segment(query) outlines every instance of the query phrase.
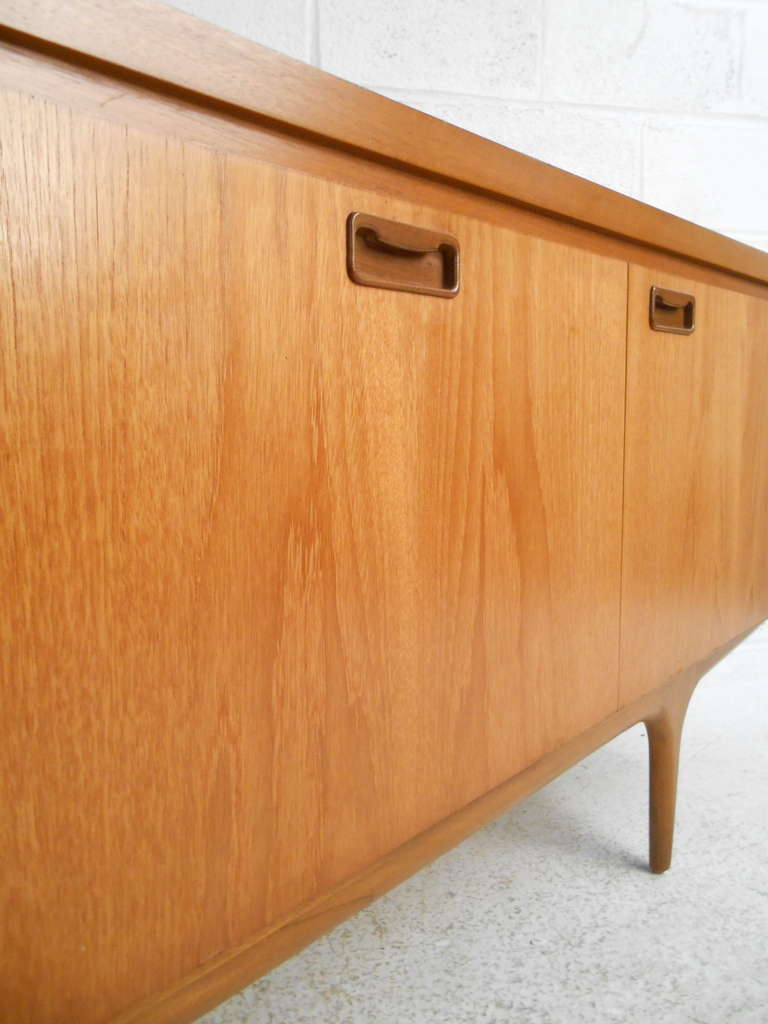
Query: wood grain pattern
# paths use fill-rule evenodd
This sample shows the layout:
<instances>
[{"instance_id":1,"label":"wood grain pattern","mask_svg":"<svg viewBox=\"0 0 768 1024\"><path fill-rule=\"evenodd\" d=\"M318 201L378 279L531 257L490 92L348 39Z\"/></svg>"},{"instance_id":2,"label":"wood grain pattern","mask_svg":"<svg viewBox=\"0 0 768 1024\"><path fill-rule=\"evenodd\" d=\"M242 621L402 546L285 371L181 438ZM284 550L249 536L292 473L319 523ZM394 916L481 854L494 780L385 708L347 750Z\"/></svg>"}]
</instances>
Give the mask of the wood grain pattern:
<instances>
[{"instance_id":1,"label":"wood grain pattern","mask_svg":"<svg viewBox=\"0 0 768 1024\"><path fill-rule=\"evenodd\" d=\"M0 87L51 100L98 119L214 148L218 152L264 162L393 198L407 195L410 201L452 210L505 228L668 273L682 275L693 271L690 263L628 239L604 233L553 217L544 217L514 202L481 194L461 186L442 184L427 177L308 139L300 138L233 113L208 109L198 103L142 85L52 56L0 41ZM697 279L746 294L768 297L768 287L732 271L696 266Z\"/></svg>"},{"instance_id":2,"label":"wood grain pattern","mask_svg":"<svg viewBox=\"0 0 768 1024\"><path fill-rule=\"evenodd\" d=\"M621 709L465 807L442 820L341 884L255 935L240 946L216 957L173 987L135 1005L113 1020L113 1024L187 1024L306 946L311 941L350 916L523 799L554 779L573 765L633 725L644 721L648 727L649 745L655 744L656 759L649 789L650 849L652 869L662 869L661 855L671 851L671 828L674 820L675 772L669 770L669 752L677 756L680 719L697 681L744 638L742 634L660 688ZM668 735L658 735L672 720L676 730L672 752Z\"/></svg>"},{"instance_id":3,"label":"wood grain pattern","mask_svg":"<svg viewBox=\"0 0 768 1024\"><path fill-rule=\"evenodd\" d=\"M625 238L768 282L768 255L743 244L450 125L227 32L153 0L0 0L0 31L5 38L16 39L19 33L73 52L74 58L94 58L150 80L158 87L187 90L199 102L214 102L351 150L477 189Z\"/></svg>"},{"instance_id":4,"label":"wood grain pattern","mask_svg":"<svg viewBox=\"0 0 768 1024\"><path fill-rule=\"evenodd\" d=\"M671 867L676 813L679 762L683 727L690 699L701 677L713 664L710 659L678 674L676 685L668 690L668 698L659 702L658 713L645 717L649 755L649 866L653 873L662 874ZM732 641L727 647L731 648L736 645Z\"/></svg>"},{"instance_id":5,"label":"wood grain pattern","mask_svg":"<svg viewBox=\"0 0 768 1024\"><path fill-rule=\"evenodd\" d=\"M15 1022L101 1021L161 989L382 856L608 715L616 706L626 265L441 209L399 201L90 117L34 98L6 92L2 98L4 272L0 278L3 409L1 667L6 701L0 757L3 797L5 1003ZM344 221L351 208L458 235L462 246L463 292L451 301L353 286L345 274Z\"/></svg>"},{"instance_id":6,"label":"wood grain pattern","mask_svg":"<svg viewBox=\"0 0 768 1024\"><path fill-rule=\"evenodd\" d=\"M630 274L628 349L621 702L631 702L727 639L768 617L768 303L763 299L741 295L688 278L660 274L633 265ZM649 290L655 284L696 295L696 330L689 337L652 332L648 323Z\"/></svg>"}]
</instances>

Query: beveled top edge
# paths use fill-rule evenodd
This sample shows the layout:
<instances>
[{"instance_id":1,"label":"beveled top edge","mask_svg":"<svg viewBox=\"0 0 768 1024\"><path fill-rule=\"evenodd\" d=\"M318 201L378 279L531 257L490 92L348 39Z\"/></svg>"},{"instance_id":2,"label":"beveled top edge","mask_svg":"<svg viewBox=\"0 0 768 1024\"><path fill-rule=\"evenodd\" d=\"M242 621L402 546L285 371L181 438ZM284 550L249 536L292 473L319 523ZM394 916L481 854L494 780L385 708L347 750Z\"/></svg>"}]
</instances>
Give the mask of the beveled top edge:
<instances>
[{"instance_id":1,"label":"beveled top edge","mask_svg":"<svg viewBox=\"0 0 768 1024\"><path fill-rule=\"evenodd\" d=\"M511 201L551 215L768 284L768 254L432 117L233 34L155 0L0 0L0 37L20 33L33 40L95 60L229 106L325 140L328 144L361 152L382 160Z\"/></svg>"}]
</instances>

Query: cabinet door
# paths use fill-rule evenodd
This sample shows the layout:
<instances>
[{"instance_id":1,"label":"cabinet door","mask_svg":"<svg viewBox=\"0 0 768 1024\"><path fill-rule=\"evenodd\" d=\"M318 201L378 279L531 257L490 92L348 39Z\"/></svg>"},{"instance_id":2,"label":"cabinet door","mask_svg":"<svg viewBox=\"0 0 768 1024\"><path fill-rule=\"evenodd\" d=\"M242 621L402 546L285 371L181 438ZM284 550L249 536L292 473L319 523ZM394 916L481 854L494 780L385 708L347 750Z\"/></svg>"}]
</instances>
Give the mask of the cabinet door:
<instances>
[{"instance_id":1,"label":"cabinet door","mask_svg":"<svg viewBox=\"0 0 768 1024\"><path fill-rule=\"evenodd\" d=\"M5 698L0 759L10 817L0 858L10 895L3 918L14 1019L98 1021L175 981L521 769L616 708L626 265L449 212L412 204L9 94L3 100L4 256L11 273L0 275L4 385L2 665ZM345 220L354 209L458 236L464 276L455 300L359 287L345 273Z\"/></svg>"},{"instance_id":2,"label":"cabinet door","mask_svg":"<svg viewBox=\"0 0 768 1024\"><path fill-rule=\"evenodd\" d=\"M622 703L628 702L663 682L768 616L768 300L634 266L630 267L622 636ZM695 295L697 324L691 335L664 333L650 329L648 310L652 284Z\"/></svg>"}]
</instances>

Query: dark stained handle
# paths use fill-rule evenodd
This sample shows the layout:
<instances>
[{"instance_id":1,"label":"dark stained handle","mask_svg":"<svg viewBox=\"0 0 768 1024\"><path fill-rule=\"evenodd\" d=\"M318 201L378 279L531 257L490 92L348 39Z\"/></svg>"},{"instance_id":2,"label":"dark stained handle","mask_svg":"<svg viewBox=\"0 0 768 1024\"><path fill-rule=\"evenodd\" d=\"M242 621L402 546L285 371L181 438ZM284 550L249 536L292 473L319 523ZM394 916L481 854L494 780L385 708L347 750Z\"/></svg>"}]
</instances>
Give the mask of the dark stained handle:
<instances>
[{"instance_id":1,"label":"dark stained handle","mask_svg":"<svg viewBox=\"0 0 768 1024\"><path fill-rule=\"evenodd\" d=\"M414 246L384 238L372 227L362 227L358 229L358 234L365 242L370 247L395 254L409 256L422 256L441 251L439 247L432 247Z\"/></svg>"},{"instance_id":2,"label":"dark stained handle","mask_svg":"<svg viewBox=\"0 0 768 1024\"><path fill-rule=\"evenodd\" d=\"M695 297L689 294L676 292L653 285L650 292L650 305L649 316L651 329L659 331L682 334L692 334L695 328Z\"/></svg>"},{"instance_id":3,"label":"dark stained handle","mask_svg":"<svg viewBox=\"0 0 768 1024\"><path fill-rule=\"evenodd\" d=\"M356 283L374 287L414 292L443 297L454 297L459 291L459 245L454 236L361 213L353 212L347 220L347 267L350 278Z\"/></svg>"}]
</instances>

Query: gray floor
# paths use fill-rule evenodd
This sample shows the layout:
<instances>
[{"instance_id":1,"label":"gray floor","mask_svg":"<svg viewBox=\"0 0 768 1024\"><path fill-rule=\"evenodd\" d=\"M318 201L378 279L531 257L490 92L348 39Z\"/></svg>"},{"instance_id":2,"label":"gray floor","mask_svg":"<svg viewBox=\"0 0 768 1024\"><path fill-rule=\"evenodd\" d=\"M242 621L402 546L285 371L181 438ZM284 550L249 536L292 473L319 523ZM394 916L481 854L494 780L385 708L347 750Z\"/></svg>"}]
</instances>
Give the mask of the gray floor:
<instances>
[{"instance_id":1,"label":"gray floor","mask_svg":"<svg viewBox=\"0 0 768 1024\"><path fill-rule=\"evenodd\" d=\"M684 740L675 859L670 873L656 878L645 871L647 754L644 729L634 728L254 985L199 1021L203 1024L518 1024L768 1024L768 627L763 626L703 680L692 700Z\"/></svg>"}]
</instances>

